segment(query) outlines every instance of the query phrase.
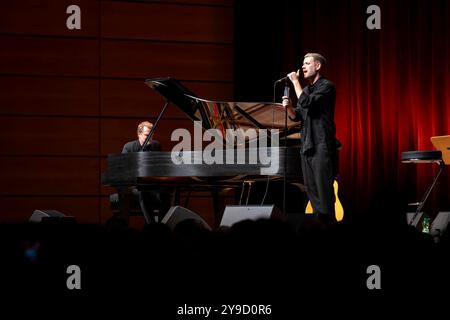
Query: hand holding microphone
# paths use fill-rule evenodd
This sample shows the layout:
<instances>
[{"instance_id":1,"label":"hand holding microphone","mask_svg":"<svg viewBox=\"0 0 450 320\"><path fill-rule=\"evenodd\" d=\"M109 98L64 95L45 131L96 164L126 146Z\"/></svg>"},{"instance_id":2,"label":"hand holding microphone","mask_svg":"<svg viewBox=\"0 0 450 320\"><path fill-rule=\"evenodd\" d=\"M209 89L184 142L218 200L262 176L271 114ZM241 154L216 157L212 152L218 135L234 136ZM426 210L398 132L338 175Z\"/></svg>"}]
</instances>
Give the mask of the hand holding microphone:
<instances>
[{"instance_id":1,"label":"hand holding microphone","mask_svg":"<svg viewBox=\"0 0 450 320\"><path fill-rule=\"evenodd\" d=\"M293 121L294 121L296 117L296 113L291 103L289 96L285 96L285 94L282 98L282 104L285 109L286 107L286 110L290 119Z\"/></svg>"},{"instance_id":2,"label":"hand holding microphone","mask_svg":"<svg viewBox=\"0 0 450 320\"><path fill-rule=\"evenodd\" d=\"M284 90L284 91L282 99L282 103L284 107L288 106L290 103L290 89L288 84L286 83Z\"/></svg>"},{"instance_id":3,"label":"hand holding microphone","mask_svg":"<svg viewBox=\"0 0 450 320\"><path fill-rule=\"evenodd\" d=\"M296 116L295 112L291 104L290 95L290 88L287 82L284 89L284 92L282 98L282 104L284 108L286 108L288 114L290 119L293 120ZM296 73L294 72L293 72L294 74Z\"/></svg>"},{"instance_id":4,"label":"hand holding microphone","mask_svg":"<svg viewBox=\"0 0 450 320\"><path fill-rule=\"evenodd\" d=\"M292 72L287 75L287 76L282 78L275 81L274 86L274 96L273 101L275 101L275 89L278 83L285 81L285 87L283 97L283 106L289 106L290 104L289 95L290 97L289 90L289 86L287 80L290 80L294 86L295 92L298 98L301 93L302 88L300 83L299 80L300 69L298 69L297 72Z\"/></svg>"},{"instance_id":5,"label":"hand holding microphone","mask_svg":"<svg viewBox=\"0 0 450 320\"><path fill-rule=\"evenodd\" d=\"M275 83L278 83L283 81L290 80L292 82L299 79L300 69L296 72L292 72L287 75L287 76L277 80Z\"/></svg>"},{"instance_id":6,"label":"hand holding microphone","mask_svg":"<svg viewBox=\"0 0 450 320\"><path fill-rule=\"evenodd\" d=\"M299 80L300 69L298 70L296 71L298 72L292 72L288 74L286 78L290 80L290 81L294 83L294 82Z\"/></svg>"},{"instance_id":7,"label":"hand holding microphone","mask_svg":"<svg viewBox=\"0 0 450 320\"><path fill-rule=\"evenodd\" d=\"M292 83L295 90L296 97L299 98L302 93L302 86L299 80L300 74L301 69L298 69L297 72L292 72L288 74L286 78L290 80Z\"/></svg>"}]
</instances>

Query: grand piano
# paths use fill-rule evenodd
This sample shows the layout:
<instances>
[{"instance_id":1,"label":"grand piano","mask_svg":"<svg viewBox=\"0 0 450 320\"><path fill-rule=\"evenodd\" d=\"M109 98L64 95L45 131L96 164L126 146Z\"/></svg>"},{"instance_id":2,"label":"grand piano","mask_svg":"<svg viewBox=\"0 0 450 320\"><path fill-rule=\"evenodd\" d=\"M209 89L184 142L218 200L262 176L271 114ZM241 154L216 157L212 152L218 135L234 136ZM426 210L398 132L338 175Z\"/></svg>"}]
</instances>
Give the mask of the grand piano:
<instances>
[{"instance_id":1,"label":"grand piano","mask_svg":"<svg viewBox=\"0 0 450 320\"><path fill-rule=\"evenodd\" d=\"M252 183L272 184L283 182L285 191L287 183L301 186L302 178L300 163L299 139L300 123L286 118L285 110L281 104L256 102L234 102L212 101L199 98L176 79L168 77L145 80L145 84L165 98L165 104L144 145L149 141L168 104L172 104L184 112L194 123L194 131L209 132L214 145L207 150L188 150L181 148L174 148L171 152L155 151L107 155L107 169L102 176L102 184L117 188L121 195L121 212L125 217L129 208L129 200L124 190L135 187L139 190L158 189L172 194L172 205L179 203L179 194L184 190L206 190L212 192L216 221L220 221L222 207L219 195L230 189L238 189L240 194L239 203L248 203ZM243 197L245 189L247 194Z\"/></svg>"}]
</instances>

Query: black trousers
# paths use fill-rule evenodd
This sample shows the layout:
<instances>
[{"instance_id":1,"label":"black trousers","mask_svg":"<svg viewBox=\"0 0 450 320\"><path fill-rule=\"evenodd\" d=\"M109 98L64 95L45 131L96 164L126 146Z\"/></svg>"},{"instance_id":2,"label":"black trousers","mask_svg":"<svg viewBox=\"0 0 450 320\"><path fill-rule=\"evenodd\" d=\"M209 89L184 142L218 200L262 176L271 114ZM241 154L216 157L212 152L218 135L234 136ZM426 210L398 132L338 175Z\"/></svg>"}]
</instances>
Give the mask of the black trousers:
<instances>
[{"instance_id":1,"label":"black trousers","mask_svg":"<svg viewBox=\"0 0 450 320\"><path fill-rule=\"evenodd\" d=\"M308 197L315 213L335 215L334 203L335 205L335 195L333 185L337 170L337 154L336 149L330 150L328 149L326 144L320 144L315 146L314 151L306 154L302 154L301 163L304 183Z\"/></svg>"},{"instance_id":2,"label":"black trousers","mask_svg":"<svg viewBox=\"0 0 450 320\"><path fill-rule=\"evenodd\" d=\"M170 208L171 204L171 194L157 189L150 190L137 191L139 196L139 201L141 209L147 224L156 222L154 217L158 216L159 223Z\"/></svg>"},{"instance_id":3,"label":"black trousers","mask_svg":"<svg viewBox=\"0 0 450 320\"><path fill-rule=\"evenodd\" d=\"M160 210L161 206L161 197L159 192L155 190L147 191L138 191L140 207L144 217L147 224L151 223L155 223L155 210Z\"/></svg>"}]
</instances>

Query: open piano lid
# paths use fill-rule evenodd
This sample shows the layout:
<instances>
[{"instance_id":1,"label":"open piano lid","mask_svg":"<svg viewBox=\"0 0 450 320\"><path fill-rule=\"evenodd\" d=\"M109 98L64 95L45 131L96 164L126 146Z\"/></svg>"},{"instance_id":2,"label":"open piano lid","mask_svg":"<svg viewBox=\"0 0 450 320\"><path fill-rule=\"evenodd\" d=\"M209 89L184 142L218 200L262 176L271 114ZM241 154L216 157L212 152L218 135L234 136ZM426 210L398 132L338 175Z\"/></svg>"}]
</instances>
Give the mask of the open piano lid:
<instances>
[{"instance_id":1,"label":"open piano lid","mask_svg":"<svg viewBox=\"0 0 450 320\"><path fill-rule=\"evenodd\" d=\"M285 124L285 110L281 103L263 102L234 102L212 101L199 98L192 92L174 78L169 77L161 78L148 79L144 82L168 101L175 105L194 121L202 121L203 128L208 129L212 128L221 130L224 133L226 129L236 129L240 128L244 130L249 128L262 129L279 129L282 137ZM300 131L300 122L291 121L288 116L287 127L289 135Z\"/></svg>"}]
</instances>

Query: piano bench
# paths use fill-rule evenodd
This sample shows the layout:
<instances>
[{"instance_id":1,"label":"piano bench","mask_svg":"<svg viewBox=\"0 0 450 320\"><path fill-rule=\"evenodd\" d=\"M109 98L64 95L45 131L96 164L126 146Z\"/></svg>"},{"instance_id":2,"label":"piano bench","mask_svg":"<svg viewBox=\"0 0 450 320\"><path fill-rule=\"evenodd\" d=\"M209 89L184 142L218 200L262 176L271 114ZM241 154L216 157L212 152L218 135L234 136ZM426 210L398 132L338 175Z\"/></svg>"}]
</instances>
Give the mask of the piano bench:
<instances>
[{"instance_id":1,"label":"piano bench","mask_svg":"<svg viewBox=\"0 0 450 320\"><path fill-rule=\"evenodd\" d=\"M130 198L129 211L129 216L142 216L143 214L140 205L139 200L139 196L136 194L131 194ZM110 207L113 213L113 215L118 214L120 211L120 205L119 194L115 193L110 195Z\"/></svg>"},{"instance_id":2,"label":"piano bench","mask_svg":"<svg viewBox=\"0 0 450 320\"><path fill-rule=\"evenodd\" d=\"M133 216L143 216L146 223L157 222L161 221L163 217L160 213L165 211L161 211L161 207L159 201L151 196L145 198L144 202L144 206L145 212L148 212L148 214L144 213L143 209L141 205L139 192L136 189L131 192L127 192L128 205L128 209L125 213L121 210L126 210L125 208L121 208L120 197L119 193L115 193L110 195L110 204L112 211L112 215L117 217L121 216L128 220L128 217Z\"/></svg>"}]
</instances>

